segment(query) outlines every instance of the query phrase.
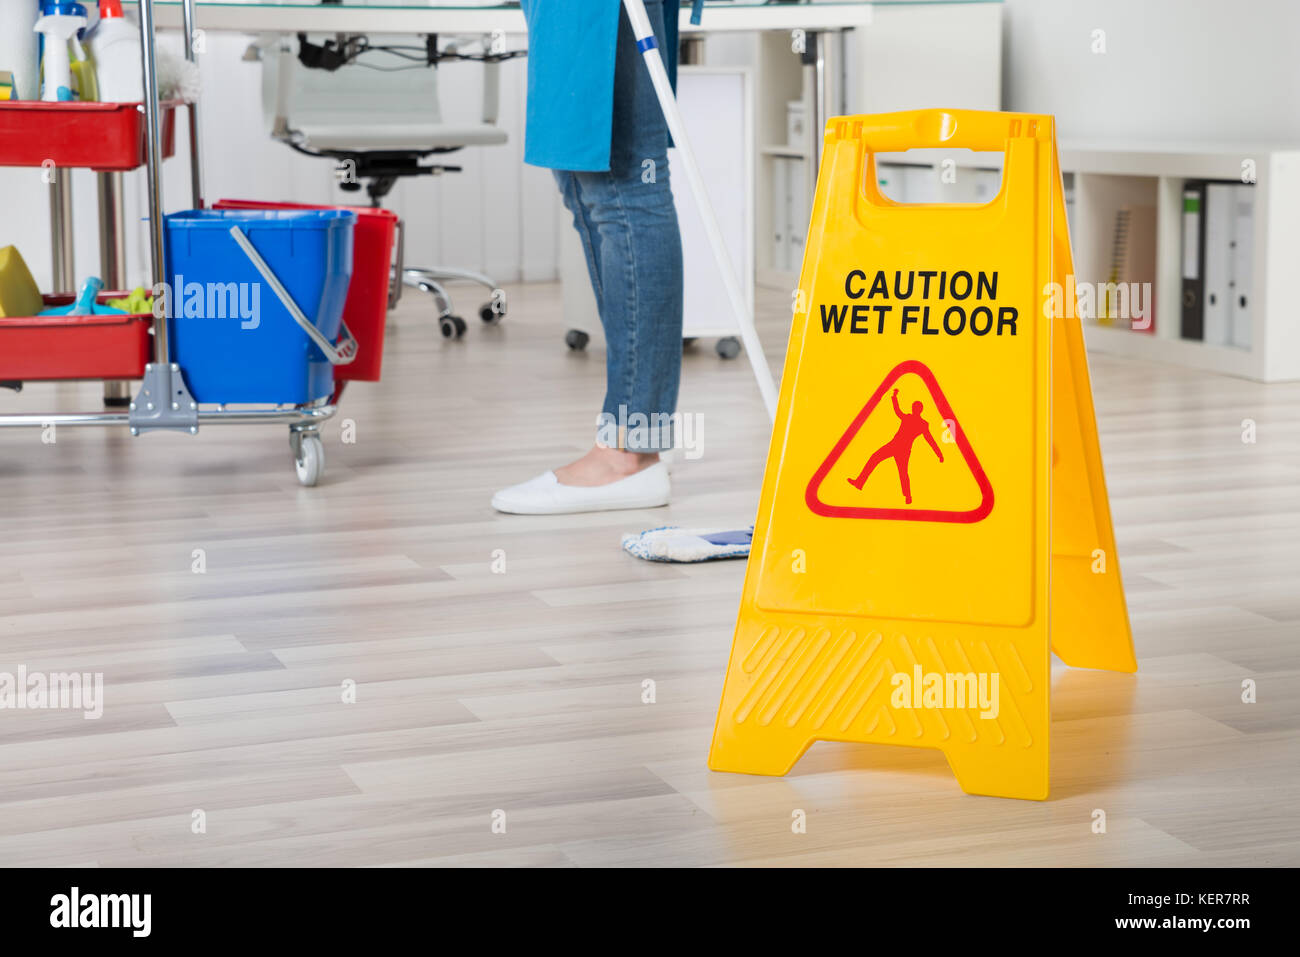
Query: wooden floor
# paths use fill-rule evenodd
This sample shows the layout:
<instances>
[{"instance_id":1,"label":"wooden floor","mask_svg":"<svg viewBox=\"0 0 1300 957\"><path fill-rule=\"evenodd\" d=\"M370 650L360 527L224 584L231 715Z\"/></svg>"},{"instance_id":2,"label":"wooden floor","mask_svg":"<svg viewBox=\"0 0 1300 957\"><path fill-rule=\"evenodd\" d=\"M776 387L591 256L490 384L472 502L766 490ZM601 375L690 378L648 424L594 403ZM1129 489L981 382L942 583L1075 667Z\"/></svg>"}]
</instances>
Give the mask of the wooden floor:
<instances>
[{"instance_id":1,"label":"wooden floor","mask_svg":"<svg viewBox=\"0 0 1300 957\"><path fill-rule=\"evenodd\" d=\"M721 864L916 865L1300 864L1300 385L1269 386L1101 356L1092 357L1101 432L1141 671L1137 676L1058 669L1053 692L1053 799L1042 804L962 795L938 751L819 743L784 780L713 774L705 765L744 565L647 565L619 551L620 533L665 524L747 524L753 518L766 448L766 423L744 360L723 364L705 342L687 352L681 409L704 415L704 457L677 466L670 509L567 517L508 517L489 509L491 491L562 462L587 445L603 388L603 352L567 353L556 285L512 288L512 313L500 329L473 327L460 343L439 339L427 304L408 292L391 330L384 382L351 387L339 415L355 424L355 444L342 443L338 418L326 428L327 476L318 489L297 486L283 427L209 428L190 436L64 429L47 445L38 430L0 430L0 670L104 672L106 709L97 721L69 711L0 711L0 863L8 865L717 865ZM63 385L0 393L0 411L95 408L99 387ZM763 293L761 327L775 369L784 343L788 296ZM1258 682L1258 704L1240 702L1245 678ZM793 810L807 811L807 834L791 834ZM1242 419L1257 422L1258 442L1242 444ZM1107 812L1107 834L1092 833L1093 809ZM656 704L641 703L644 680L656 682ZM492 833L495 809L506 811L506 834ZM193 833L194 811L204 811L207 833ZM341 701L347 681L356 682L356 704ZM460 290L464 313L477 294ZM201 548L207 573L192 571Z\"/></svg>"}]
</instances>

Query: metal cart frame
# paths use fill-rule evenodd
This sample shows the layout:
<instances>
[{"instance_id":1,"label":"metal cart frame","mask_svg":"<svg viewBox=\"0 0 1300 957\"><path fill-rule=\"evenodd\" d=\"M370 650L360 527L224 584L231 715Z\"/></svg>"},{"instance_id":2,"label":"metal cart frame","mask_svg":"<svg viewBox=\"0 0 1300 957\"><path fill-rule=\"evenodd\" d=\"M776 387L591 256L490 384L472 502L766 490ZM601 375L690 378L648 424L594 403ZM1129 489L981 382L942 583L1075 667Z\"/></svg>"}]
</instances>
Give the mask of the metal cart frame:
<instances>
[{"instance_id":1,"label":"metal cart frame","mask_svg":"<svg viewBox=\"0 0 1300 957\"><path fill-rule=\"evenodd\" d=\"M328 396L302 405L257 409L199 408L188 390L181 367L171 359L168 322L155 314L153 325L153 362L147 363L141 387L126 411L115 412L0 414L0 427L97 426L127 425L132 436L155 430L181 431L196 435L201 424L239 424L273 423L287 425L297 476L303 485L314 486L324 472L324 450L320 435L321 425L336 413L336 406ZM161 176L162 155L156 62L153 0L138 0L142 54L146 153L144 168L148 187L151 274L155 292L165 280L165 255ZM188 105L192 200L196 209L203 206L198 104ZM185 58L194 63L195 0L182 0Z\"/></svg>"}]
</instances>

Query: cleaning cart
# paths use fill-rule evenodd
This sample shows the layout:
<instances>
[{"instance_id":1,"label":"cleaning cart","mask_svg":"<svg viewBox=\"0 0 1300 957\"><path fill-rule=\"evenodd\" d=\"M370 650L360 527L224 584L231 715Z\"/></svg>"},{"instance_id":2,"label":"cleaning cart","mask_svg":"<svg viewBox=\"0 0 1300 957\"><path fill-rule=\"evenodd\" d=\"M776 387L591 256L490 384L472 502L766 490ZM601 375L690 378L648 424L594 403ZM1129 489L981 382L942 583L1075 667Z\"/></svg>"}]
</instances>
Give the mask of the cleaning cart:
<instances>
[{"instance_id":1,"label":"cleaning cart","mask_svg":"<svg viewBox=\"0 0 1300 957\"><path fill-rule=\"evenodd\" d=\"M219 212L203 209L197 107L189 106L191 183L195 210L164 217L161 190L161 162L174 141L173 104L159 105L152 0L139 0L144 99L142 104L16 102L0 104L0 165L43 167L63 176L71 167L121 171L145 167L148 190L151 274L155 293L152 314L0 316L0 384L15 388L31 380L142 379L139 390L125 411L0 415L0 427L119 426L136 435L161 430L197 433L201 425L272 423L287 427L297 475L302 485L315 486L325 469L320 426L335 413L333 367L353 363L359 352L342 315L351 273L353 212ZM205 274L212 278L199 302L222 309L220 321L187 311L187 289ZM186 57L193 61L194 0L183 0ZM256 316L243 317L241 290L255 287L260 297ZM48 306L71 303L70 296L46 296Z\"/></svg>"}]
</instances>

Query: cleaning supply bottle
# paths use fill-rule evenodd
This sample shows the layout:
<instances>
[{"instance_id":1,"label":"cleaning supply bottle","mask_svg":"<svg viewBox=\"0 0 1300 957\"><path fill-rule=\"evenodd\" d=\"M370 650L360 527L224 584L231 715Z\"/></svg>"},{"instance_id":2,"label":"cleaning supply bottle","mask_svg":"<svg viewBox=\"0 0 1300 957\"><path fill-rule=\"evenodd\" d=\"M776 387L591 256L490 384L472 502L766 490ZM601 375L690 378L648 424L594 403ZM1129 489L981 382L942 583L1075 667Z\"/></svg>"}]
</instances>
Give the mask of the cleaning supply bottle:
<instances>
[{"instance_id":1,"label":"cleaning supply bottle","mask_svg":"<svg viewBox=\"0 0 1300 957\"><path fill-rule=\"evenodd\" d=\"M124 16L120 0L99 0L99 22L89 36L96 66L99 99L106 102L142 102L143 98L142 60L139 29L131 20Z\"/></svg>"},{"instance_id":2,"label":"cleaning supply bottle","mask_svg":"<svg viewBox=\"0 0 1300 957\"><path fill-rule=\"evenodd\" d=\"M68 315L75 316L100 315L117 315L124 314L124 310L99 304L97 299L103 288L103 282L99 277L91 276L84 281L74 302L71 305L45 308L36 314L44 316Z\"/></svg>"},{"instance_id":3,"label":"cleaning supply bottle","mask_svg":"<svg viewBox=\"0 0 1300 957\"><path fill-rule=\"evenodd\" d=\"M94 57L89 47L82 44L79 36L74 36L70 42L71 55L70 60L70 69L73 79L75 99L82 101L99 101L96 64Z\"/></svg>"},{"instance_id":4,"label":"cleaning supply bottle","mask_svg":"<svg viewBox=\"0 0 1300 957\"><path fill-rule=\"evenodd\" d=\"M5 82L7 95L0 96L0 99L35 100L39 97L39 39L33 30L38 14L35 0L0 0L0 73L7 74Z\"/></svg>"},{"instance_id":5,"label":"cleaning supply bottle","mask_svg":"<svg viewBox=\"0 0 1300 957\"><path fill-rule=\"evenodd\" d=\"M35 25L35 31L42 35L42 67L43 79L41 100L51 102L71 101L75 98L70 56L70 42L80 30L87 25L86 8L80 4L63 0L48 0L41 5L41 14Z\"/></svg>"}]
</instances>

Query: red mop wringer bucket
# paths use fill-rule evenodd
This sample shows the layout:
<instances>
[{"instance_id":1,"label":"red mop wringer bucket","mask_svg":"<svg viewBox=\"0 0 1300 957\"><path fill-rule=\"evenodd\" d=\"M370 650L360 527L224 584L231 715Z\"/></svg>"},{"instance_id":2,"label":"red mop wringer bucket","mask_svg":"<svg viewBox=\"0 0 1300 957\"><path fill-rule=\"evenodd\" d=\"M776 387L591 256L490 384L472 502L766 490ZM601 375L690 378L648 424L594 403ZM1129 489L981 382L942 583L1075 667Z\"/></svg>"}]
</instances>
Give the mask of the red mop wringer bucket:
<instances>
[{"instance_id":1,"label":"red mop wringer bucket","mask_svg":"<svg viewBox=\"0 0 1300 957\"><path fill-rule=\"evenodd\" d=\"M204 210L174 213L165 217L167 316L173 361L180 365L191 393L199 403L301 405L328 398L334 391L333 365L349 363L358 352L341 319L352 273L354 212L339 210ZM341 330L345 333L342 345L334 347Z\"/></svg>"}]
</instances>

